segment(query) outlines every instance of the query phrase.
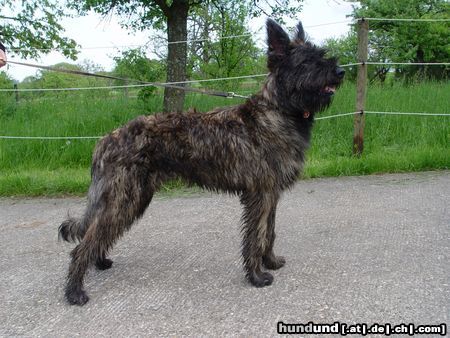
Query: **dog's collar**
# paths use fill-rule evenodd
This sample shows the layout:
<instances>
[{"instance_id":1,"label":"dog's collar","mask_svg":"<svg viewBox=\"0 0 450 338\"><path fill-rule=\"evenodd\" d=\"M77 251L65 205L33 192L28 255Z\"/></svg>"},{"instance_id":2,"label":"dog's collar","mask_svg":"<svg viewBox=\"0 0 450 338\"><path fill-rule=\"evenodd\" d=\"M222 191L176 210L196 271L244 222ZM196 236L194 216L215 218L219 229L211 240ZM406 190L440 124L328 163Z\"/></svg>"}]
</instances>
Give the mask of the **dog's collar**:
<instances>
[{"instance_id":1,"label":"dog's collar","mask_svg":"<svg viewBox=\"0 0 450 338\"><path fill-rule=\"evenodd\" d=\"M310 112L308 111L304 111L303 114L303 118L308 119L310 116Z\"/></svg>"}]
</instances>

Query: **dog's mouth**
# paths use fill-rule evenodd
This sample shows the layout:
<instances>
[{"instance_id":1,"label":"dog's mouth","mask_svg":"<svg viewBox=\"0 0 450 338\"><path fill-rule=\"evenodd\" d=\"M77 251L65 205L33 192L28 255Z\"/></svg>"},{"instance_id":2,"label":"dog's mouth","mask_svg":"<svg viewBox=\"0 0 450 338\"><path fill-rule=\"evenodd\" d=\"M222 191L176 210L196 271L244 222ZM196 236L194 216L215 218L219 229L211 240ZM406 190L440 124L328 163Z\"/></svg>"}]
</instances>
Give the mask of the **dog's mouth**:
<instances>
[{"instance_id":1,"label":"dog's mouth","mask_svg":"<svg viewBox=\"0 0 450 338\"><path fill-rule=\"evenodd\" d=\"M327 95L334 95L334 94L336 91L336 85L328 85L323 88L322 92Z\"/></svg>"}]
</instances>

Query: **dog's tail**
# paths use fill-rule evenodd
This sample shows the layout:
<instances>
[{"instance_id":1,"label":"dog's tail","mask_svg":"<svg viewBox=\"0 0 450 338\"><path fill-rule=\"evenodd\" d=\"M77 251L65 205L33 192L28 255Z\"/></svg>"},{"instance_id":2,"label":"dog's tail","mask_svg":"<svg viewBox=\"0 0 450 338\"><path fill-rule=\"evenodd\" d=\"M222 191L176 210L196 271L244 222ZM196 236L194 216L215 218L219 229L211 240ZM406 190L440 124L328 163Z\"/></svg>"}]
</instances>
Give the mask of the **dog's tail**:
<instances>
[{"instance_id":1,"label":"dog's tail","mask_svg":"<svg viewBox=\"0 0 450 338\"><path fill-rule=\"evenodd\" d=\"M59 235L59 239L63 239L64 241L71 242L81 241L85 234L87 229L84 220L72 218L69 218L63 222L59 227L58 231Z\"/></svg>"}]
</instances>

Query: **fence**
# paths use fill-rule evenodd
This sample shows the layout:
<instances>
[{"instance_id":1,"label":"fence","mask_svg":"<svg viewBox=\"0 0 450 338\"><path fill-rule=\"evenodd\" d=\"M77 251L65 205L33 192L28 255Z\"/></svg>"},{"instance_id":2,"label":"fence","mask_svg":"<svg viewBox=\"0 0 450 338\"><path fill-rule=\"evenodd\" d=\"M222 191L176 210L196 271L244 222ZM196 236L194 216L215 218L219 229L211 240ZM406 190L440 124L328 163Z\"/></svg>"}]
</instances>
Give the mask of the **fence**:
<instances>
[{"instance_id":1,"label":"fence","mask_svg":"<svg viewBox=\"0 0 450 338\"><path fill-rule=\"evenodd\" d=\"M434 63L424 62L420 63L398 62L378 62L368 61L368 43L369 21L388 21L411 22L417 21L424 22L448 22L450 19L416 19L394 18L362 18L356 20L358 41L357 62L344 65L340 67L348 67L357 66L356 101L355 112L344 113L328 116L315 118L318 120L354 115L353 153L359 157L363 152L364 146L364 138L365 116L367 114L404 115L421 116L441 116L448 117L450 114L436 114L413 112L391 112L369 111L365 110L365 104L367 92L367 65L407 65L411 66L426 65L450 65L450 63L445 62L441 63ZM182 85L189 84L254 78L267 76L267 74L255 74L231 77L160 83L161 84L145 83L141 81L127 80L131 82L136 82L139 84L130 84L118 86L104 86L94 87L58 88L18 89L16 85L14 89L0 89L0 92L15 92L17 101L19 97L19 92L50 91L78 91L87 90L120 89L137 88L158 85ZM93 139L100 138L100 136L22 136L0 135L0 139L35 140L48 140ZM249 35L246 34L242 35L237 35L218 37L221 39L240 38ZM326 23L315 25L313 27L343 23L348 23L350 20L336 22ZM228 92L226 97L232 97L245 98L246 96L237 94L233 92ZM182 43L193 42L192 41L176 41L170 43ZM42 66L45 69L51 69L51 67ZM99 48L108 48L106 47L96 47Z\"/></svg>"},{"instance_id":2,"label":"fence","mask_svg":"<svg viewBox=\"0 0 450 338\"><path fill-rule=\"evenodd\" d=\"M358 43L357 52L357 63L358 67L357 76L356 112L354 116L353 150L353 153L358 156L362 154L364 147L364 141L365 113L383 114L412 115L427 115L420 113L383 112L366 112L365 109L366 94L367 88L367 65L374 65L449 65L450 63L432 63L424 62L416 63L396 62L371 62L367 60L368 56L368 43L369 21L388 21L411 22L417 21L426 22L439 22L450 21L446 19L414 19L392 18L362 18L357 21L357 39ZM440 114L440 116L445 116L450 114Z\"/></svg>"}]
</instances>

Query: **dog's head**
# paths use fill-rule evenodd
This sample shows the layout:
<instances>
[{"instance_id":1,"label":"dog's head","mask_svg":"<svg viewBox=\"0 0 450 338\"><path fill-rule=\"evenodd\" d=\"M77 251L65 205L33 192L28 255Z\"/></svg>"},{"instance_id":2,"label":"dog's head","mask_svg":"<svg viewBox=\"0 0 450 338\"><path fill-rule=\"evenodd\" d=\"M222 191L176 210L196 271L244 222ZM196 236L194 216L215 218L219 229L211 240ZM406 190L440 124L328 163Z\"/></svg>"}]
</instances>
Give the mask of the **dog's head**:
<instances>
[{"instance_id":1,"label":"dog's head","mask_svg":"<svg viewBox=\"0 0 450 338\"><path fill-rule=\"evenodd\" d=\"M344 77L345 71L338 66L337 59L326 57L326 50L318 47L306 40L304 31L301 22L298 23L294 38L290 39L288 35L275 21L268 19L267 24L268 46L268 67L270 72L269 79L272 83L277 105L284 111L291 114L315 113L322 110L331 103L331 99Z\"/></svg>"}]
</instances>

